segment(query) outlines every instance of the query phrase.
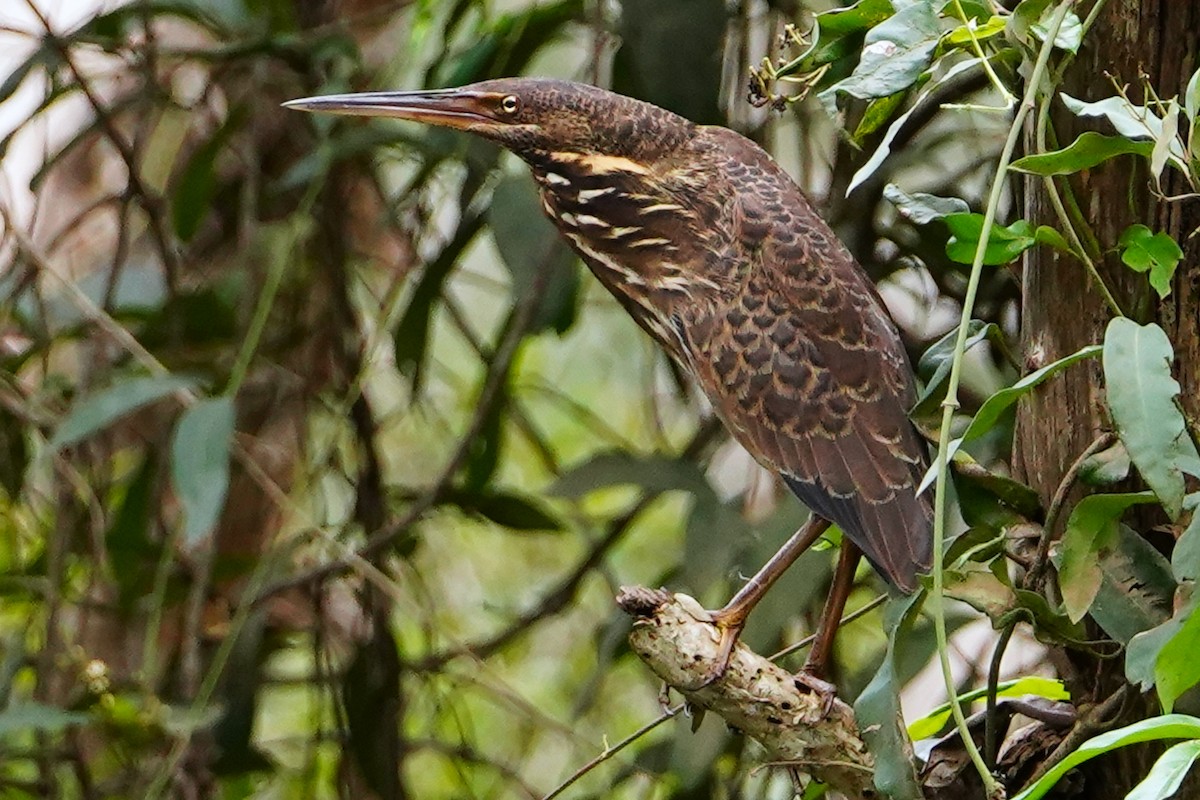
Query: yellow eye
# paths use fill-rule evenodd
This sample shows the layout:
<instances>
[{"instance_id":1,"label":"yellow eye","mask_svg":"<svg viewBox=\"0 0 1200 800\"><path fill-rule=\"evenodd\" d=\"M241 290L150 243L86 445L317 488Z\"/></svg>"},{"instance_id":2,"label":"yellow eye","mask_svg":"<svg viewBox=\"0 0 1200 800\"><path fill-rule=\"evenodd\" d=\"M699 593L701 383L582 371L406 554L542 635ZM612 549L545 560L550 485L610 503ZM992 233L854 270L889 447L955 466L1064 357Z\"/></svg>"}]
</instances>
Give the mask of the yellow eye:
<instances>
[{"instance_id":1,"label":"yellow eye","mask_svg":"<svg viewBox=\"0 0 1200 800\"><path fill-rule=\"evenodd\" d=\"M520 101L515 95L508 95L503 98L500 103L500 109L507 114L514 114L520 109Z\"/></svg>"}]
</instances>

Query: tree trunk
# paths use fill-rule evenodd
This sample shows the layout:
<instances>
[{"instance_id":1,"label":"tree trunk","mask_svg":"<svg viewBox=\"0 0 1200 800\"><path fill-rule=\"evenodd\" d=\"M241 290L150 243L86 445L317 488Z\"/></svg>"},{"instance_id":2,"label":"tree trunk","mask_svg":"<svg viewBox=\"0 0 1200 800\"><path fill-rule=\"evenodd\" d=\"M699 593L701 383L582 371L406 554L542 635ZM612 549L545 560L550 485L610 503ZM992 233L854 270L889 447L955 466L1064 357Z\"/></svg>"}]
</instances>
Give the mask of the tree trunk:
<instances>
[{"instance_id":1,"label":"tree trunk","mask_svg":"<svg viewBox=\"0 0 1200 800\"><path fill-rule=\"evenodd\" d=\"M1142 322L1156 321L1174 342L1184 411L1192 419L1200 415L1200 237L1187 238L1200 226L1200 203L1193 200L1169 203L1156 199L1145 160L1125 156L1069 178L1070 191L1079 201L1080 211L1105 253L1098 269L1127 316ZM1144 79L1162 99L1181 95L1200 55L1200 0L1111 0L1101 13L1061 84L1063 92L1089 102L1116 94L1106 72L1127 89L1131 102L1144 103ZM1013 460L1014 471L1048 503L1074 460L1109 426L1104 414L1101 363L1093 359L1071 368L1046 384L1019 408ZM1112 314L1079 262L1046 248L1028 251L1024 270L1021 348L1026 368L1031 370L1101 340ZM1115 246L1123 230L1135 222L1169 234L1183 247L1185 255L1176 274L1171 295L1160 303L1144 277L1123 266ZM1073 654L1058 664L1076 703L1097 702L1124 684L1124 658L1102 661ZM1145 774L1156 751L1136 747L1090 766L1085 797L1120 798ZM1077 118L1056 98L1050 117L1058 146L1066 146L1081 133L1105 124L1095 118ZM1025 219L1061 228L1039 177L1025 180ZM1155 713L1158 703L1151 696L1126 705L1120 724ZM1184 193L1185 183L1169 170L1162 188L1167 195ZM1166 519L1146 516L1134 522L1144 534ZM1071 503L1083 493L1077 486Z\"/></svg>"}]
</instances>

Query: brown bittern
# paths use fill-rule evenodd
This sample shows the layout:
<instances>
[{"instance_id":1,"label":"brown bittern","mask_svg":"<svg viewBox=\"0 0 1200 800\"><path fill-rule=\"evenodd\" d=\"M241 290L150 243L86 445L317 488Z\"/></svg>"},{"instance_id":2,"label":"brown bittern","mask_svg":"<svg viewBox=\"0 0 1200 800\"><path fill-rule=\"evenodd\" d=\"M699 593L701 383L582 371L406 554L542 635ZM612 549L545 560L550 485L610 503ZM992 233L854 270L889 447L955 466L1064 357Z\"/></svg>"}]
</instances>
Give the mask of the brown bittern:
<instances>
[{"instance_id":1,"label":"brown bittern","mask_svg":"<svg viewBox=\"0 0 1200 800\"><path fill-rule=\"evenodd\" d=\"M695 124L656 106L586 85L552 79L497 79L449 90L362 93L295 100L285 105L302 110L406 119L466 131L503 145L529 164L540 190L545 212L598 278L637 321L698 383L734 436L761 464L780 475L813 516L714 618L722 633L725 662L751 608L786 568L834 522L846 537L808 670L822 672L861 552L896 589L911 593L931 562L931 506L916 490L927 467L927 450L906 414L914 399L914 381L899 335L871 281L790 178L758 145L728 129Z\"/></svg>"}]
</instances>

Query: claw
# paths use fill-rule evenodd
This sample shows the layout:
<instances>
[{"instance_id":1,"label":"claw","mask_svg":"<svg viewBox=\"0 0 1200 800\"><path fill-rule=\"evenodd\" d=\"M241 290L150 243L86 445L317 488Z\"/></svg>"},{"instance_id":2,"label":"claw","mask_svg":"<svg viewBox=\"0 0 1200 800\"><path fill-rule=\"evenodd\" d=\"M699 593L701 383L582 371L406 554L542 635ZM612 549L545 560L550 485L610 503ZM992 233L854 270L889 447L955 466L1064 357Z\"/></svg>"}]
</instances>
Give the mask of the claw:
<instances>
[{"instance_id":1,"label":"claw","mask_svg":"<svg viewBox=\"0 0 1200 800\"><path fill-rule=\"evenodd\" d=\"M797 688L805 688L817 694L822 699L822 715L825 719L830 716L837 700L837 689L835 685L820 678L809 672L802 670L794 675L794 680Z\"/></svg>"},{"instance_id":2,"label":"claw","mask_svg":"<svg viewBox=\"0 0 1200 800\"><path fill-rule=\"evenodd\" d=\"M712 623L719 631L718 649L715 657L710 663L699 683L690 688L694 690L706 687L719 680L725 675L732 657L733 650L737 643L745 623L745 614L725 613L719 611L711 613Z\"/></svg>"}]
</instances>

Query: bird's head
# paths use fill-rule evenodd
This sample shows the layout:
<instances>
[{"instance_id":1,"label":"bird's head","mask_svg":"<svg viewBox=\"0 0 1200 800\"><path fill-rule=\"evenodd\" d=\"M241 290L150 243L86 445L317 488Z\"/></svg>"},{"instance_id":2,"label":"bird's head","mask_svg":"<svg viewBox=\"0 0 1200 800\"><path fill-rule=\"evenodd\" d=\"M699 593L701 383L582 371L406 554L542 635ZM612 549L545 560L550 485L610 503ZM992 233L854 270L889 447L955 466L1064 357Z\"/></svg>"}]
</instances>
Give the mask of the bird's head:
<instances>
[{"instance_id":1,"label":"bird's head","mask_svg":"<svg viewBox=\"0 0 1200 800\"><path fill-rule=\"evenodd\" d=\"M683 144L696 127L686 119L649 104L584 84L538 78L506 78L481 82L454 89L358 93L312 97L290 101L283 105L300 110L410 120L441 127L466 131L496 142L534 164L561 154L632 159L642 163Z\"/></svg>"}]
</instances>

